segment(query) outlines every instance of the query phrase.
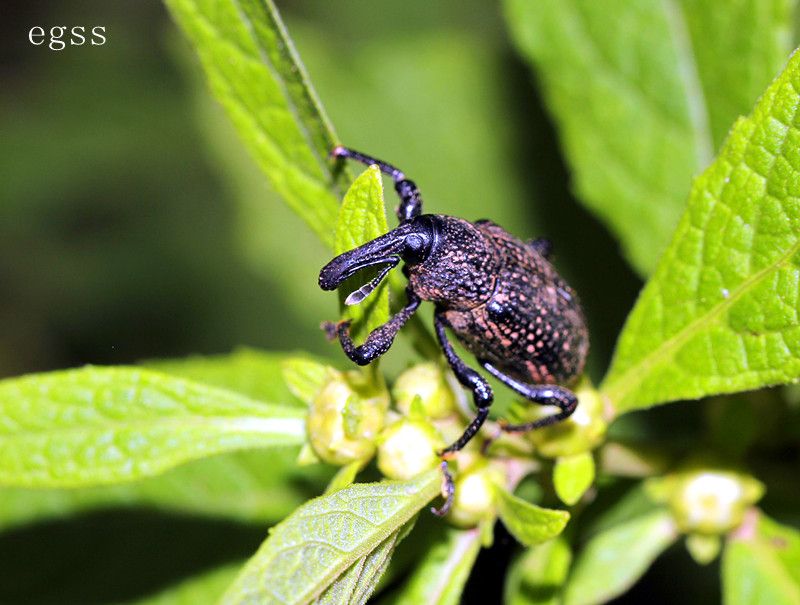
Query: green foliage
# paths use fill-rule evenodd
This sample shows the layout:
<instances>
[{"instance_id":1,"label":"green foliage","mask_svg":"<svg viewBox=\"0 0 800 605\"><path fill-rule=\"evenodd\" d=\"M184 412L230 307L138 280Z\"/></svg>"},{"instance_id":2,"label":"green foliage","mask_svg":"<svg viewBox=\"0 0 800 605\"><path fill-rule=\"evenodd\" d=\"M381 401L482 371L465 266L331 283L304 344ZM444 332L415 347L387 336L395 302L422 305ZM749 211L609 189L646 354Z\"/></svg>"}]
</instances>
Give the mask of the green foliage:
<instances>
[{"instance_id":1,"label":"green foliage","mask_svg":"<svg viewBox=\"0 0 800 605\"><path fill-rule=\"evenodd\" d=\"M431 547L423 554L411 575L397 596L389 600L389 605L415 605L422 602L434 605L459 605L463 590L481 547L481 535L478 529L465 530L448 526L444 531L445 535L435 541Z\"/></svg>"},{"instance_id":2,"label":"green foliage","mask_svg":"<svg viewBox=\"0 0 800 605\"><path fill-rule=\"evenodd\" d=\"M284 379L287 364L300 368L310 367L314 369L322 366L307 358L299 358L287 360L285 355L265 352L247 348L241 348L228 355L206 356L191 356L184 359L150 360L143 362L146 366L164 373L230 390L250 398L265 401L279 402L283 404L301 405L305 400L299 393L293 398L292 382Z\"/></svg>"},{"instance_id":3,"label":"green foliage","mask_svg":"<svg viewBox=\"0 0 800 605\"><path fill-rule=\"evenodd\" d=\"M527 549L518 560L509 574L506 586L505 605L556 605L560 602L559 593L568 576L572 555L569 543L562 535L538 546Z\"/></svg>"},{"instance_id":4,"label":"green foliage","mask_svg":"<svg viewBox=\"0 0 800 605\"><path fill-rule=\"evenodd\" d=\"M179 514L219 517L254 523L274 523L283 518L313 494L325 488L326 472L310 467L298 468L295 461L296 453L293 449L273 449L265 451L246 452L194 461L147 480L119 485L63 490L48 490L5 487L0 491L0 528L9 529L95 511L115 507L124 508L138 505Z\"/></svg>"},{"instance_id":5,"label":"green foliage","mask_svg":"<svg viewBox=\"0 0 800 605\"><path fill-rule=\"evenodd\" d=\"M595 465L593 457L589 451L557 459L554 469L553 477L554 489L561 500L568 505L576 504L593 483L595 478Z\"/></svg>"},{"instance_id":6,"label":"green foliage","mask_svg":"<svg viewBox=\"0 0 800 605\"><path fill-rule=\"evenodd\" d=\"M235 577L238 570L238 565L230 565L192 578L176 586L165 590L156 596L129 602L123 605L214 605L227 587Z\"/></svg>"},{"instance_id":7,"label":"green foliage","mask_svg":"<svg viewBox=\"0 0 800 605\"><path fill-rule=\"evenodd\" d=\"M618 524L594 536L577 556L563 599L565 605L587 605L605 602L623 593L641 577L654 559L666 549L677 537L677 530L668 512L660 510Z\"/></svg>"},{"instance_id":8,"label":"green foliage","mask_svg":"<svg viewBox=\"0 0 800 605\"><path fill-rule=\"evenodd\" d=\"M499 517L512 535L522 544L526 546L534 546L540 544L557 536L562 532L570 516L568 512L564 511L546 509L529 503L500 488L495 491L498 498L498 509Z\"/></svg>"},{"instance_id":9,"label":"green foliage","mask_svg":"<svg viewBox=\"0 0 800 605\"><path fill-rule=\"evenodd\" d=\"M228 391L142 369L140 368L87 368L0 381L0 414L0 483L9 486L42 487L76 487L125 482L156 475L185 462L224 452L252 448L296 445L304 442L303 412L291 407L253 400Z\"/></svg>"},{"instance_id":10,"label":"green foliage","mask_svg":"<svg viewBox=\"0 0 800 605\"><path fill-rule=\"evenodd\" d=\"M751 517L730 540L725 549L722 573L726 605L738 605L748 603L800 604L800 531L787 527L753 511Z\"/></svg>"},{"instance_id":11,"label":"green foliage","mask_svg":"<svg viewBox=\"0 0 800 605\"><path fill-rule=\"evenodd\" d=\"M627 260L647 281L625 325L599 393L586 379L578 385L582 413L529 439L504 436L483 453L476 441L449 465L458 480L480 473L489 487L464 505L475 518L426 519L436 530L414 529L417 514L441 493L440 470L403 482L353 483L377 472L367 453L347 458L335 472L312 452L307 412L329 389L342 396L335 423L322 413L332 444L362 438L369 453L388 440L388 432L366 436L359 430L362 393L381 396L375 432L382 430L393 370L341 373L320 357L240 349L229 355L146 361L143 367L93 367L0 380L0 528L17 529L112 508L148 507L163 513L238 521L269 537L246 563L229 565L254 549L205 565L200 574L135 603L366 603L457 603L498 518L523 548L515 556L504 594L507 605L603 603L627 591L683 532L693 558L703 565L721 553L725 603L800 603L800 536L787 515L774 522L757 507L763 490L707 478L716 456L732 463L757 457L774 511L796 510L799 495L794 485L770 485L769 477L792 476L770 447L791 451L800 436L798 409L790 393L744 391L796 381L799 370L800 203L800 54L790 57L794 5L788 0L745 0L734 6L684 0L673 3L505 0L505 24L486 3L469 2L475 14L443 12L438 26L403 37L384 36L366 3L357 10L345 2L306 7L325 27L296 16L298 38L327 100L339 108L356 147L395 162L392 146L411 156L404 169L423 185L427 211L497 219L525 238L533 222L519 203L531 188L547 192L537 206L552 206L546 173L560 172L542 156L529 162L542 131L530 132L530 106L512 69L500 67L506 26L523 58L532 64L578 197L616 236ZM326 154L338 141L272 0L165 0L198 55L209 86L272 187L318 238L338 255L388 230L380 172L373 166L352 182L344 162L331 163ZM323 258L301 260L304 245L287 215L265 203L226 149L227 176L257 199L241 222L269 223L269 230L247 225L281 273L279 284L255 302L277 326L295 312L304 324L320 324L292 282L313 282ZM463 430L449 376L437 375L433 387L416 378L398 389L387 419L410 416L449 437ZM682 406L676 430L635 411L671 401L727 394L701 421ZM346 308L357 341L389 318L390 291L385 285L360 306ZM578 280L599 273L613 292L620 267L598 266L585 250L565 250L556 241L559 259L573 255ZM658 496L655 486L682 485L680 473L663 471L702 446L715 450L697 455L699 484ZM441 363L440 353L416 317L403 330L431 368ZM431 100L455 89L448 111L432 111ZM24 203L2 208L7 223L16 223ZM196 266L219 264L228 268L213 247ZM404 20L408 7L388 7L387 22ZM45 198L62 188L42 170ZM115 299L100 298L109 275L94 288L97 309ZM590 298L583 296L591 320L606 318ZM698 523L707 513L719 515L718 525ZM443 11L429 2L416 17ZM350 282L357 287L372 277L367 270ZM12 158L12 172L24 172L26 163ZM296 349L297 342L283 338L279 348ZM290 299L289 310L277 308L282 295ZM451 24L475 20L464 32ZM353 392L332 387L347 381ZM602 369L603 351L592 360ZM402 442L391 455L403 458Z\"/></svg>"},{"instance_id":12,"label":"green foliage","mask_svg":"<svg viewBox=\"0 0 800 605\"><path fill-rule=\"evenodd\" d=\"M787 32L792 26L792 4L785 0L750 0L723 9L711 2L646 3L629 0L606 2L578 2L506 0L507 21L520 51L535 64L550 111L558 123L562 144L574 174L576 193L616 234L630 263L643 275L650 274L671 234L684 203L691 178L710 163L735 118L750 112L753 102L779 70L792 48Z\"/></svg>"},{"instance_id":13,"label":"green foliage","mask_svg":"<svg viewBox=\"0 0 800 605\"><path fill-rule=\"evenodd\" d=\"M335 142L335 137L289 39L271 0L246 0L241 2L210 0L171 0L167 3L178 23L197 49L215 96L225 107L239 134L271 181L273 187L327 245L333 246L332 226L335 218L338 202L331 187L334 182L326 157Z\"/></svg>"},{"instance_id":14,"label":"green foliage","mask_svg":"<svg viewBox=\"0 0 800 605\"><path fill-rule=\"evenodd\" d=\"M281 367L283 380L277 379L276 383L281 384L285 382L290 391L304 403L310 405L319 389L333 377L332 369L314 361L303 358L290 358L282 360Z\"/></svg>"},{"instance_id":15,"label":"green foliage","mask_svg":"<svg viewBox=\"0 0 800 605\"><path fill-rule=\"evenodd\" d=\"M612 366L602 388L619 412L662 402L757 388L762 386L793 381L800 371L798 308L800 208L797 203L800 162L798 151L800 55L795 54L782 74L769 87L749 117L738 121L715 162L694 182L685 211L655 273L642 292L621 335Z\"/></svg>"},{"instance_id":16,"label":"green foliage","mask_svg":"<svg viewBox=\"0 0 800 605\"><path fill-rule=\"evenodd\" d=\"M378 166L372 166L356 179L348 190L344 198L337 218L334 245L334 253L338 255L369 241L388 231L380 172ZM371 330L386 322L389 314L389 293L385 283L380 285L377 291L370 295L364 305L346 307L345 316L354 320L356 326L361 324L365 327L364 336ZM374 277L374 273L365 271L342 285L339 291L341 306L349 293L348 284L355 283L354 290Z\"/></svg>"},{"instance_id":17,"label":"green foliage","mask_svg":"<svg viewBox=\"0 0 800 605\"><path fill-rule=\"evenodd\" d=\"M383 572L404 525L438 493L440 480L438 472L434 471L407 482L387 482L375 485L354 485L313 500L301 507L272 530L270 537L243 569L236 581L225 594L222 603L306 603L319 597L322 602L339 603L362 602L360 598L371 593Z\"/></svg>"}]
</instances>

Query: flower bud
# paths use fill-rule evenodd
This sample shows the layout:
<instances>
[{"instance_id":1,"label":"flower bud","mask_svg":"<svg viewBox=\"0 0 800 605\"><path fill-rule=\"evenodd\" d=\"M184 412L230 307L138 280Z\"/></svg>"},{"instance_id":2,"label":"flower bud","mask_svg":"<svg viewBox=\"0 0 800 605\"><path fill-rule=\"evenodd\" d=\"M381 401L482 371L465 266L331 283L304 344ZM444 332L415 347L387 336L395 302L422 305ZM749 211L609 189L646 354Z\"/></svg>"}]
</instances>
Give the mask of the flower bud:
<instances>
[{"instance_id":1,"label":"flower bud","mask_svg":"<svg viewBox=\"0 0 800 605\"><path fill-rule=\"evenodd\" d=\"M730 470L697 468L673 474L663 478L649 480L647 484L648 493L656 500L668 504L678 525L684 532L711 535L718 535L726 533L741 524L745 511L763 495L763 485L751 476Z\"/></svg>"},{"instance_id":2,"label":"flower bud","mask_svg":"<svg viewBox=\"0 0 800 605\"><path fill-rule=\"evenodd\" d=\"M537 447L537 451L541 456L552 459L574 455L592 450L603 442L607 428L607 424L603 416L603 403L599 394L587 379L582 379L575 391L579 401L572 415L563 421L529 432L529 438ZM546 408L537 408L533 419L549 415L554 412Z\"/></svg>"},{"instance_id":3,"label":"flower bud","mask_svg":"<svg viewBox=\"0 0 800 605\"><path fill-rule=\"evenodd\" d=\"M452 387L448 382L446 373L438 364L431 362L417 365L405 371L396 379L392 391L398 409L405 414L409 414L412 402L416 395L420 397L423 409L427 418L436 419L444 418L453 413L456 408L456 399Z\"/></svg>"},{"instance_id":4,"label":"flower bud","mask_svg":"<svg viewBox=\"0 0 800 605\"><path fill-rule=\"evenodd\" d=\"M495 507L495 496L493 482L500 480L499 471L484 462L480 462L456 478L453 502L447 518L455 525L466 528L474 527L481 521L492 515Z\"/></svg>"},{"instance_id":5,"label":"flower bud","mask_svg":"<svg viewBox=\"0 0 800 605\"><path fill-rule=\"evenodd\" d=\"M404 418L391 425L381 434L377 457L377 465L382 474L390 479L407 480L436 467L442 461L436 453L446 445L438 430L431 424L425 421Z\"/></svg>"},{"instance_id":6,"label":"flower bud","mask_svg":"<svg viewBox=\"0 0 800 605\"><path fill-rule=\"evenodd\" d=\"M368 382L362 374L355 372L339 373L322 387L315 396L307 416L307 431L309 442L319 458L326 462L340 466L356 460L368 458L374 453L376 437L384 425L389 403L389 397L385 389Z\"/></svg>"}]
</instances>

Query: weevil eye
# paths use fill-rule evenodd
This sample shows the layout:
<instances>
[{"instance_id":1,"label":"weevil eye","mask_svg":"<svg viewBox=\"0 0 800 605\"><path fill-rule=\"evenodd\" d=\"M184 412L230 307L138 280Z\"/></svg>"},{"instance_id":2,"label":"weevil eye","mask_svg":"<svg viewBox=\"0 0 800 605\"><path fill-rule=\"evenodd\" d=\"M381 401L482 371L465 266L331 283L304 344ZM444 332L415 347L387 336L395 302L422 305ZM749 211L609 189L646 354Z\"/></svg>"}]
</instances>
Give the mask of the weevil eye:
<instances>
[{"instance_id":1,"label":"weevil eye","mask_svg":"<svg viewBox=\"0 0 800 605\"><path fill-rule=\"evenodd\" d=\"M406 264L411 266L418 265L426 260L430 254L435 240L437 231L434 222L430 216L422 216L414 219L406 225L411 232L403 238L403 245L399 255Z\"/></svg>"},{"instance_id":2,"label":"weevil eye","mask_svg":"<svg viewBox=\"0 0 800 605\"><path fill-rule=\"evenodd\" d=\"M421 263L424 259L426 244L425 238L418 234L411 234L405 238L403 248L401 254L404 262L408 264L415 265Z\"/></svg>"}]
</instances>

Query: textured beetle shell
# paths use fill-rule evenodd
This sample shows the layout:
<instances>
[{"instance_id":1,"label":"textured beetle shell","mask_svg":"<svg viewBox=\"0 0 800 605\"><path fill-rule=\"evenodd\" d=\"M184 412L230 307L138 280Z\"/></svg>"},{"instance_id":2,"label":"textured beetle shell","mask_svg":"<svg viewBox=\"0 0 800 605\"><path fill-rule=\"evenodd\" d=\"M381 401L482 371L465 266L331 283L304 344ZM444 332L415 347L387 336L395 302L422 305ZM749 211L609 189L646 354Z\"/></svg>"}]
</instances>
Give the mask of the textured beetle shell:
<instances>
[{"instance_id":1,"label":"textured beetle shell","mask_svg":"<svg viewBox=\"0 0 800 605\"><path fill-rule=\"evenodd\" d=\"M496 247L491 239L487 239L485 232L472 223L459 218L440 215L434 215L437 220L438 242L433 245L430 255L420 266L410 268L410 281L413 289L423 300L432 301L451 309L468 310L488 300L494 290L500 266L500 260Z\"/></svg>"},{"instance_id":2,"label":"textured beetle shell","mask_svg":"<svg viewBox=\"0 0 800 605\"><path fill-rule=\"evenodd\" d=\"M563 384L582 373L588 349L588 332L583 312L576 294L560 277L552 266L533 246L522 241L490 221L477 221L474 226L494 248L493 257L496 264L495 282L488 299L484 296L474 300L475 304L470 309L446 307L446 317L459 341L480 361L487 361L505 374L529 384Z\"/></svg>"}]
</instances>

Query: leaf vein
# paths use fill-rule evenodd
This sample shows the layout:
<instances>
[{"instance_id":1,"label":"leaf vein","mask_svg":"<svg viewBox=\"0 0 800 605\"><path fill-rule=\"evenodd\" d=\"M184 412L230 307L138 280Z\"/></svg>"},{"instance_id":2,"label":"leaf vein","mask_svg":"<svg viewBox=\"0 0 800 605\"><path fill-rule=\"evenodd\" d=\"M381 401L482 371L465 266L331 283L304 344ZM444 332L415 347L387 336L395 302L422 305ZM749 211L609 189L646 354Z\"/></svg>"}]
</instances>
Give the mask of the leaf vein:
<instances>
[{"instance_id":1,"label":"leaf vein","mask_svg":"<svg viewBox=\"0 0 800 605\"><path fill-rule=\"evenodd\" d=\"M794 256L800 248L800 238L781 255L777 261L746 278L730 293L729 297L721 301L706 313L695 319L636 364L619 376L604 389L613 404L627 398L628 393L635 392L636 388L647 378L652 368L668 359L684 344L693 336L701 331L731 307L738 299L746 294L750 288L779 269L783 263Z\"/></svg>"}]
</instances>

